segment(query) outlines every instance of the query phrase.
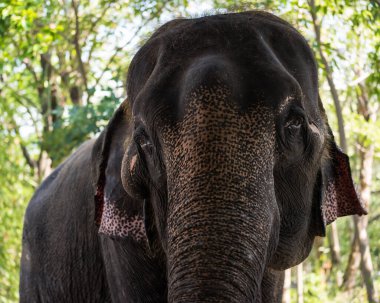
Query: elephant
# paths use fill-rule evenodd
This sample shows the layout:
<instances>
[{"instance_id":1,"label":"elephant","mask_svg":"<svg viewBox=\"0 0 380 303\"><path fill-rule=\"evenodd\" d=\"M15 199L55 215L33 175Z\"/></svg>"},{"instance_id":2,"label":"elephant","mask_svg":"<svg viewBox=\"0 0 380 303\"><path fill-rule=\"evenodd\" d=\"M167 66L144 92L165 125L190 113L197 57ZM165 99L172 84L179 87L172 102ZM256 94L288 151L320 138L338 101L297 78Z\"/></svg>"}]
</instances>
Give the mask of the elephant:
<instances>
[{"instance_id":1,"label":"elephant","mask_svg":"<svg viewBox=\"0 0 380 303\"><path fill-rule=\"evenodd\" d=\"M348 157L337 146L319 95L317 66L312 52L303 36L287 22L267 12L252 11L173 20L159 27L136 53L129 67L127 81L127 99L120 105L99 137L84 143L42 183L28 205L24 221L20 282L20 302L280 302L284 270L300 263L309 255L315 236L325 236L326 226L341 216L366 214L366 210L359 200L352 180Z\"/></svg>"}]
</instances>

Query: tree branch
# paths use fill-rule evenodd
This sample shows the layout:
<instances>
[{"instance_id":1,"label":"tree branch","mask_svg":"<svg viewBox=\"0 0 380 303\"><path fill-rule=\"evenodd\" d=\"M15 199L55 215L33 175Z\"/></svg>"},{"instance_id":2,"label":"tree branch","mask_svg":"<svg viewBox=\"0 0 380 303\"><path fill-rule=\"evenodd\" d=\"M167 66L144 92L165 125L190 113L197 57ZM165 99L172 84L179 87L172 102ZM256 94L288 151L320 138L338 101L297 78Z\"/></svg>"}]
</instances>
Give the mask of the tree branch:
<instances>
[{"instance_id":1,"label":"tree branch","mask_svg":"<svg viewBox=\"0 0 380 303\"><path fill-rule=\"evenodd\" d=\"M30 62L29 58L25 58L23 61L23 62L28 70L29 70L33 77L37 85L39 82L39 80L37 75L35 71L31 65Z\"/></svg>"},{"instance_id":2,"label":"tree branch","mask_svg":"<svg viewBox=\"0 0 380 303\"><path fill-rule=\"evenodd\" d=\"M20 144L20 148L21 146L22 153L28 165L33 169L37 168L36 167L36 163L31 157L25 146L21 143Z\"/></svg>"},{"instance_id":3,"label":"tree branch","mask_svg":"<svg viewBox=\"0 0 380 303\"><path fill-rule=\"evenodd\" d=\"M27 164L33 169L35 169L37 165L37 163L33 160L28 151L26 147L21 141L21 137L16 123L12 117L11 120L11 125L10 125L17 135L16 140L20 142L20 145L22 153L25 159Z\"/></svg>"},{"instance_id":4,"label":"tree branch","mask_svg":"<svg viewBox=\"0 0 380 303\"><path fill-rule=\"evenodd\" d=\"M147 19L144 23L139 26L133 35L125 44L121 46L116 48L115 52L113 54L110 58L102 72L100 76L97 78L96 79L95 83L95 87L97 86L104 75L114 60L118 53L132 42L137 36L143 27L144 27L151 21L155 18L158 17L154 15ZM165 7L162 7L158 13L160 13L163 9Z\"/></svg>"},{"instance_id":5,"label":"tree branch","mask_svg":"<svg viewBox=\"0 0 380 303\"><path fill-rule=\"evenodd\" d=\"M97 41L97 36L94 32L94 36L92 40L92 44L89 52L88 58L88 62L91 62L92 56L94 51L96 47Z\"/></svg>"},{"instance_id":6,"label":"tree branch","mask_svg":"<svg viewBox=\"0 0 380 303\"><path fill-rule=\"evenodd\" d=\"M86 92L88 93L88 90L87 77L84 65L82 59L81 55L80 38L80 28L79 24L78 7L75 2L75 0L72 0L71 3L74 11L75 19L75 27L74 42L78 63L79 67L79 71L82 77L83 83L85 87Z\"/></svg>"},{"instance_id":7,"label":"tree branch","mask_svg":"<svg viewBox=\"0 0 380 303\"><path fill-rule=\"evenodd\" d=\"M84 37L85 44L89 36L94 30L98 24L104 17L111 6L114 2L111 1L107 3L108 5L103 8L101 13L99 17L94 20L91 24L91 26L85 38Z\"/></svg>"},{"instance_id":8,"label":"tree branch","mask_svg":"<svg viewBox=\"0 0 380 303\"><path fill-rule=\"evenodd\" d=\"M368 224L371 224L379 219L380 219L380 214L378 214L369 219Z\"/></svg>"},{"instance_id":9,"label":"tree branch","mask_svg":"<svg viewBox=\"0 0 380 303\"><path fill-rule=\"evenodd\" d=\"M26 67L28 71L32 74L34 80L37 85L35 86L38 86L38 84L40 81L38 78L37 74L33 68L33 66L32 66L29 58L24 58L24 59L22 62ZM18 56L20 56L20 51L18 45L19 44L15 41L14 37L11 37L11 41L12 41L14 48L15 46L15 51L16 51ZM41 77L42 79L42 76Z\"/></svg>"},{"instance_id":10,"label":"tree branch","mask_svg":"<svg viewBox=\"0 0 380 303\"><path fill-rule=\"evenodd\" d=\"M310 6L309 12L311 16L314 30L316 38L318 52L319 54L326 73L326 77L329 85L332 96L336 110L336 116L337 114L339 137L340 145L343 151L347 154L347 146L345 133L344 126L344 122L340 102L338 94L332 75L332 71L324 54L322 49L321 28L321 23L319 23L316 13L315 0L308 0L309 8Z\"/></svg>"},{"instance_id":11,"label":"tree branch","mask_svg":"<svg viewBox=\"0 0 380 303\"><path fill-rule=\"evenodd\" d=\"M25 107L27 107L22 101L22 100L26 100L29 105L33 107L37 107L36 106L32 100L26 96L22 96L18 94L20 93L14 89L10 86L7 86L7 90L8 88L10 91L20 103L21 104Z\"/></svg>"},{"instance_id":12,"label":"tree branch","mask_svg":"<svg viewBox=\"0 0 380 303\"><path fill-rule=\"evenodd\" d=\"M14 95L16 102L17 102L23 106L29 115L31 120L33 123L34 129L37 136L37 138L41 139L40 138L40 136L39 131L37 125L38 125L37 121L33 116L33 115L28 106L27 106L22 102L21 97L18 96L14 94L15 96Z\"/></svg>"},{"instance_id":13,"label":"tree branch","mask_svg":"<svg viewBox=\"0 0 380 303\"><path fill-rule=\"evenodd\" d=\"M114 2L110 1L107 6L103 8L101 15L93 22L92 23L90 28L88 31L87 35L84 39L84 43L87 44L87 40L98 24L104 17L111 6ZM92 40L93 42L90 49L88 57L88 62L90 62L92 57L92 55L96 45L96 37L97 37L96 33L93 34L95 35L94 38Z\"/></svg>"},{"instance_id":14,"label":"tree branch","mask_svg":"<svg viewBox=\"0 0 380 303\"><path fill-rule=\"evenodd\" d=\"M57 69L52 65L51 60L51 54L46 53L42 53L44 54L41 54L41 59L43 62L43 64L45 64L51 69L49 70L53 72L58 75L59 75L59 73Z\"/></svg>"}]
</instances>

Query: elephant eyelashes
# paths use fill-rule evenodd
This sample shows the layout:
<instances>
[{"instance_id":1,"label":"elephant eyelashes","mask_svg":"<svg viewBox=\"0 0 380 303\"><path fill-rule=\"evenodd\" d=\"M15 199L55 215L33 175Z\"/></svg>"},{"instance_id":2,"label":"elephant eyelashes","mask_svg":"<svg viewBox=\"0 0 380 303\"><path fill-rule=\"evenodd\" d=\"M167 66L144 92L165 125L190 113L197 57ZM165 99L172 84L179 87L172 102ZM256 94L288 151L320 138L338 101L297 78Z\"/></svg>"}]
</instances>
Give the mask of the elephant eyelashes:
<instances>
[{"instance_id":1,"label":"elephant eyelashes","mask_svg":"<svg viewBox=\"0 0 380 303\"><path fill-rule=\"evenodd\" d=\"M290 111L283 125L283 130L282 135L283 133L282 142L284 147L289 151L291 151L292 155L299 155L305 151L306 144L307 140L307 132L305 132L306 117L302 110L303 109L294 108L290 110Z\"/></svg>"},{"instance_id":2,"label":"elephant eyelashes","mask_svg":"<svg viewBox=\"0 0 380 303\"><path fill-rule=\"evenodd\" d=\"M305 124L306 119L303 110L299 108L292 108L289 113L285 123L284 125L286 133L289 135L294 135L292 136L299 134Z\"/></svg>"},{"instance_id":3,"label":"elephant eyelashes","mask_svg":"<svg viewBox=\"0 0 380 303\"><path fill-rule=\"evenodd\" d=\"M285 124L285 127L289 130L291 131L300 129L303 126L304 122L304 118L302 117L294 117Z\"/></svg>"},{"instance_id":4,"label":"elephant eyelashes","mask_svg":"<svg viewBox=\"0 0 380 303\"><path fill-rule=\"evenodd\" d=\"M304 121L303 117L295 117L286 123L285 127L287 135L288 138L291 139L297 138L302 132Z\"/></svg>"},{"instance_id":5,"label":"elephant eyelashes","mask_svg":"<svg viewBox=\"0 0 380 303\"><path fill-rule=\"evenodd\" d=\"M151 151L153 145L152 144L146 132L143 128L138 128L134 136L134 141L137 145L137 146L143 150L146 150Z\"/></svg>"}]
</instances>

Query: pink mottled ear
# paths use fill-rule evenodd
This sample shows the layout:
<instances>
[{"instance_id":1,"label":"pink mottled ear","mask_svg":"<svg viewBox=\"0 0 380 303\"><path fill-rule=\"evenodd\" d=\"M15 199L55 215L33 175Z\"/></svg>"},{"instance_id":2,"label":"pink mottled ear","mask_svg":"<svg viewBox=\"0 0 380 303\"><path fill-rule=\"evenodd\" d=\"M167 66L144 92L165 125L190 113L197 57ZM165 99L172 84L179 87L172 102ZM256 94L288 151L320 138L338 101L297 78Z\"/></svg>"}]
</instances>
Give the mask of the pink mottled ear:
<instances>
[{"instance_id":1,"label":"pink mottled ear","mask_svg":"<svg viewBox=\"0 0 380 303\"><path fill-rule=\"evenodd\" d=\"M112 201L106 198L103 205L103 211L102 215L99 229L99 233L109 236L114 237L126 238L130 238L138 242L141 241L145 241L146 235L143 218L142 216L138 214L132 215L128 214L126 210L122 207L122 203L116 201Z\"/></svg>"},{"instance_id":2,"label":"pink mottled ear","mask_svg":"<svg viewBox=\"0 0 380 303\"><path fill-rule=\"evenodd\" d=\"M121 165L123 157L125 153L125 144L128 142L130 134L129 129L129 115L126 101L124 101L113 115L106 129L102 133L96 141L92 153L92 174L95 194L94 198L95 206L95 223L99 228L99 233L110 237L129 238L138 242L146 240L146 232L145 232L142 207L142 202L131 198L124 189L121 178Z\"/></svg>"},{"instance_id":3,"label":"pink mottled ear","mask_svg":"<svg viewBox=\"0 0 380 303\"><path fill-rule=\"evenodd\" d=\"M332 137L332 142L330 146L329 157L327 161L327 165L324 166L323 175L325 190L323 196L322 207L322 215L325 226L336 220L339 217L350 215L364 215L368 213L358 197L352 180L349 160L348 156L341 151L336 145Z\"/></svg>"},{"instance_id":4,"label":"pink mottled ear","mask_svg":"<svg viewBox=\"0 0 380 303\"><path fill-rule=\"evenodd\" d=\"M126 101L124 101L114 114L105 130L100 135L95 142L92 152L92 180L95 193L94 197L95 207L95 224L99 227L101 223L103 213L105 205L105 192L107 183L110 188L110 178L115 182L119 182L117 174L120 174L120 169L118 173L116 166L116 171L112 174L107 173L111 168L110 163L115 163L114 159L109 158L122 157L122 148L124 136L120 136L122 131L127 128L128 123L125 118L125 111ZM122 188L122 186L116 186L116 189Z\"/></svg>"}]
</instances>

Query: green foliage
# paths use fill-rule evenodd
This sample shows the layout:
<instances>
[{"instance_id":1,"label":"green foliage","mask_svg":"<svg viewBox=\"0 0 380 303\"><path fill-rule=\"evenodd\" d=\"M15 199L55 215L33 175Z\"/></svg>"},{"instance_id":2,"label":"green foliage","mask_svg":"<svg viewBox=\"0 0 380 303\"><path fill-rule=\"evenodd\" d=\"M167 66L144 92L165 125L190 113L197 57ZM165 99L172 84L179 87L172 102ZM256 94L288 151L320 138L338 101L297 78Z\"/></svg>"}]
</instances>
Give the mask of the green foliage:
<instances>
[{"instance_id":1,"label":"green foliage","mask_svg":"<svg viewBox=\"0 0 380 303\"><path fill-rule=\"evenodd\" d=\"M0 140L3 144L0 144L0 207L1 213L0 236L0 302L16 302L18 297L19 269L19 262L21 254L22 222L23 216L27 202L30 198L34 187L33 179L29 169L26 168L20 151L14 153L9 150L18 150L19 143L17 139L9 135L9 131L4 127L6 122L0 116ZM0 104L0 113L4 108Z\"/></svg>"},{"instance_id":2,"label":"green foliage","mask_svg":"<svg viewBox=\"0 0 380 303\"><path fill-rule=\"evenodd\" d=\"M106 91L107 95L102 98L99 103L90 103L84 106L72 105L64 107L58 107L56 110L59 117L53 126L53 130L46 136L43 147L51 156L53 162L53 166L56 166L79 145L99 133L105 127L112 115L115 109L121 103L121 99L116 97L111 88Z\"/></svg>"}]
</instances>

